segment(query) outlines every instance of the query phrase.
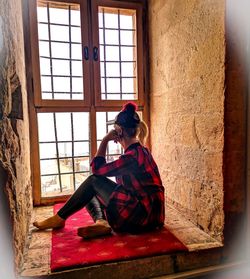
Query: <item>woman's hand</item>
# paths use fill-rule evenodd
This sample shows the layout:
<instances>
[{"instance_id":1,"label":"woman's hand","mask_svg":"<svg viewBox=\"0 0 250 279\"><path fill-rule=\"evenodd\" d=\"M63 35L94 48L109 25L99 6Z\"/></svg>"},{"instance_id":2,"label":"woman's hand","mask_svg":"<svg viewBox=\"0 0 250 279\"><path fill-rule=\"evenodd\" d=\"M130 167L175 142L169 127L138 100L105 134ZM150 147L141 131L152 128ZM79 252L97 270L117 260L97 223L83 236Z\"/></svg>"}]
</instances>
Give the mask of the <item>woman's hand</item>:
<instances>
[{"instance_id":1,"label":"woman's hand","mask_svg":"<svg viewBox=\"0 0 250 279\"><path fill-rule=\"evenodd\" d=\"M119 142L119 136L117 132L115 131L117 130L112 129L114 130L111 130L107 133L103 139L104 140L108 142L109 141L114 140L115 142Z\"/></svg>"}]
</instances>

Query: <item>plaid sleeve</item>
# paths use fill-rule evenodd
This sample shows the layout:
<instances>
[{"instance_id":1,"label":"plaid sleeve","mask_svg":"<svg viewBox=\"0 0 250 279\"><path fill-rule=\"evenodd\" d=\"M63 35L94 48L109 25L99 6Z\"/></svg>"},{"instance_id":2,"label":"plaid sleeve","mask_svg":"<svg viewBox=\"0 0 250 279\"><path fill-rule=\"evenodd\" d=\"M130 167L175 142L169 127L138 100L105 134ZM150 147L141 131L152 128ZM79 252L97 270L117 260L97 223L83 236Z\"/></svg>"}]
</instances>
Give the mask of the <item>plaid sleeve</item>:
<instances>
[{"instance_id":1,"label":"plaid sleeve","mask_svg":"<svg viewBox=\"0 0 250 279\"><path fill-rule=\"evenodd\" d=\"M99 156L94 158L91 163L92 171L93 174L107 176L116 176L125 175L131 173L137 166L137 160L130 154L125 154L120 156L120 158L112 162L108 163L106 163L106 161L104 157L99 157Z\"/></svg>"}]
</instances>

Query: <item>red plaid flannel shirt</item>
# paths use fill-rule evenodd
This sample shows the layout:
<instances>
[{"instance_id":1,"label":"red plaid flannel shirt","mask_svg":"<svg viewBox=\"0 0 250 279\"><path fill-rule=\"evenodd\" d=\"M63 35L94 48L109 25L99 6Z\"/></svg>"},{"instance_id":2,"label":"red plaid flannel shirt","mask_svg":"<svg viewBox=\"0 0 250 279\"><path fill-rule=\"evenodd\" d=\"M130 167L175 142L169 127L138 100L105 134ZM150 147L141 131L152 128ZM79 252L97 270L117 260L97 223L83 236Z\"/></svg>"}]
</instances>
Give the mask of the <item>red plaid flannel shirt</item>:
<instances>
[{"instance_id":1,"label":"red plaid flannel shirt","mask_svg":"<svg viewBox=\"0 0 250 279\"><path fill-rule=\"evenodd\" d=\"M133 230L155 227L163 225L165 216L164 203L164 189L157 166L151 154L147 148L142 146L140 143L134 143L128 147L123 155L113 162L107 163L104 157L99 156L94 158L91 164L93 174L110 177L115 176L118 185L110 198L106 211L107 217L110 224L115 230Z\"/></svg>"}]
</instances>

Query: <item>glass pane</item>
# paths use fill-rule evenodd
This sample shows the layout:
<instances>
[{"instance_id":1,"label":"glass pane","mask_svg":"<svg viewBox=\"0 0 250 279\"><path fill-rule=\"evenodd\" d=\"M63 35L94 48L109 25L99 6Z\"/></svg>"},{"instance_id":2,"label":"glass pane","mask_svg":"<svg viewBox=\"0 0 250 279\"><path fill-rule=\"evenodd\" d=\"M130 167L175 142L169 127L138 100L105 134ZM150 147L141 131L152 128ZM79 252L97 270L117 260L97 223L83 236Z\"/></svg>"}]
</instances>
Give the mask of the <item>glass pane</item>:
<instances>
[{"instance_id":1,"label":"glass pane","mask_svg":"<svg viewBox=\"0 0 250 279\"><path fill-rule=\"evenodd\" d=\"M120 28L123 29L135 29L136 12L137 11L134 11L130 10L131 14L132 15L125 15L121 14L120 17Z\"/></svg>"},{"instance_id":2,"label":"glass pane","mask_svg":"<svg viewBox=\"0 0 250 279\"><path fill-rule=\"evenodd\" d=\"M137 74L136 63L131 62L133 63L127 62L129 63L121 63L121 73L123 77L130 77L137 76Z\"/></svg>"},{"instance_id":3,"label":"glass pane","mask_svg":"<svg viewBox=\"0 0 250 279\"><path fill-rule=\"evenodd\" d=\"M38 7L37 10L38 22L48 22L47 12L47 8L45 7Z\"/></svg>"},{"instance_id":4,"label":"glass pane","mask_svg":"<svg viewBox=\"0 0 250 279\"><path fill-rule=\"evenodd\" d=\"M57 160L41 160L40 163L41 175L52 174L56 174L58 173L58 169Z\"/></svg>"},{"instance_id":5,"label":"glass pane","mask_svg":"<svg viewBox=\"0 0 250 279\"><path fill-rule=\"evenodd\" d=\"M75 142L74 145L74 156L89 156L89 143L87 142Z\"/></svg>"},{"instance_id":6,"label":"glass pane","mask_svg":"<svg viewBox=\"0 0 250 279\"><path fill-rule=\"evenodd\" d=\"M64 26L50 25L51 39L53 41L61 41L68 42L69 40L69 28L68 26Z\"/></svg>"},{"instance_id":7,"label":"glass pane","mask_svg":"<svg viewBox=\"0 0 250 279\"><path fill-rule=\"evenodd\" d=\"M47 23L38 23L39 32L38 32L41 75L47 75L52 74L52 80L41 76L42 99L56 99L58 100L73 99L84 100L83 83L82 48L81 41L80 10L80 5L71 3L46 1L47 5L48 6L44 7L44 1L38 1L37 2L38 20L42 20ZM72 85L70 82L70 75L75 75L81 77L77 80L72 80ZM42 60L42 56L48 58L48 61ZM69 76L69 78L65 77L61 78L57 76ZM52 64L52 69L49 68Z\"/></svg>"},{"instance_id":8,"label":"glass pane","mask_svg":"<svg viewBox=\"0 0 250 279\"><path fill-rule=\"evenodd\" d=\"M122 92L125 93L134 93L135 91L135 79L131 78L123 78L122 81Z\"/></svg>"},{"instance_id":9,"label":"glass pane","mask_svg":"<svg viewBox=\"0 0 250 279\"><path fill-rule=\"evenodd\" d=\"M100 56L101 64L100 62L101 84L101 100L133 100L138 98L137 94L138 90L137 88L138 84L137 79L137 56L136 33L136 10L105 7L99 6L99 41ZM123 78L131 78L131 80L125 79ZM129 95L126 93L132 93Z\"/></svg>"},{"instance_id":10,"label":"glass pane","mask_svg":"<svg viewBox=\"0 0 250 279\"><path fill-rule=\"evenodd\" d=\"M75 166L75 170L76 172L85 171L89 171L90 166L89 159L90 158L75 158L74 160Z\"/></svg>"},{"instance_id":11,"label":"glass pane","mask_svg":"<svg viewBox=\"0 0 250 279\"><path fill-rule=\"evenodd\" d=\"M134 51L135 51L134 47L121 47L121 60L124 61L135 61L135 57L134 53L135 55Z\"/></svg>"},{"instance_id":12,"label":"glass pane","mask_svg":"<svg viewBox=\"0 0 250 279\"><path fill-rule=\"evenodd\" d=\"M50 56L49 49L49 43L47 42L40 41L39 44L39 54L40 56L44 56L48 57Z\"/></svg>"},{"instance_id":13,"label":"glass pane","mask_svg":"<svg viewBox=\"0 0 250 279\"><path fill-rule=\"evenodd\" d=\"M119 61L119 47L113 46L106 46L106 53L105 51L106 56L106 60L109 61Z\"/></svg>"},{"instance_id":14,"label":"glass pane","mask_svg":"<svg viewBox=\"0 0 250 279\"><path fill-rule=\"evenodd\" d=\"M53 113L38 113L38 126L39 142L46 142L55 141L55 137L54 122Z\"/></svg>"},{"instance_id":15,"label":"glass pane","mask_svg":"<svg viewBox=\"0 0 250 279\"><path fill-rule=\"evenodd\" d=\"M118 45L119 43L119 34L118 30L105 30L105 44L113 44Z\"/></svg>"},{"instance_id":16,"label":"glass pane","mask_svg":"<svg viewBox=\"0 0 250 279\"><path fill-rule=\"evenodd\" d=\"M112 9L105 8L104 11L104 24L105 28L118 28L118 15L111 12L114 10Z\"/></svg>"},{"instance_id":17,"label":"glass pane","mask_svg":"<svg viewBox=\"0 0 250 279\"><path fill-rule=\"evenodd\" d=\"M52 71L53 69L53 75L65 75L69 76L70 74L70 64L68 60L59 60L53 59L52 62L52 67L53 65Z\"/></svg>"},{"instance_id":18,"label":"glass pane","mask_svg":"<svg viewBox=\"0 0 250 279\"><path fill-rule=\"evenodd\" d=\"M46 58L40 58L40 69L41 75L50 75L51 73L50 64L50 60Z\"/></svg>"},{"instance_id":19,"label":"glass pane","mask_svg":"<svg viewBox=\"0 0 250 279\"><path fill-rule=\"evenodd\" d=\"M71 10L71 24L76 26L80 26L81 25L80 18L80 12L76 10Z\"/></svg>"},{"instance_id":20,"label":"glass pane","mask_svg":"<svg viewBox=\"0 0 250 279\"><path fill-rule=\"evenodd\" d=\"M82 78L72 78L72 92L83 92L83 82Z\"/></svg>"},{"instance_id":21,"label":"glass pane","mask_svg":"<svg viewBox=\"0 0 250 279\"><path fill-rule=\"evenodd\" d=\"M57 157L56 144L54 143L41 143L39 144L40 158L43 159L47 158L47 159L51 158L55 158Z\"/></svg>"},{"instance_id":22,"label":"glass pane","mask_svg":"<svg viewBox=\"0 0 250 279\"><path fill-rule=\"evenodd\" d=\"M76 176L76 172L89 172L89 112L51 112L49 113L38 113L39 146L40 150L40 163L42 196L50 196L70 194L83 182L87 175L81 173Z\"/></svg>"},{"instance_id":23,"label":"glass pane","mask_svg":"<svg viewBox=\"0 0 250 279\"><path fill-rule=\"evenodd\" d=\"M74 182L73 173L71 174L67 174L61 175L62 191L65 192L73 192L74 190Z\"/></svg>"},{"instance_id":24,"label":"glass pane","mask_svg":"<svg viewBox=\"0 0 250 279\"><path fill-rule=\"evenodd\" d=\"M72 142L65 142L61 143L58 143L58 152L59 157L72 157Z\"/></svg>"},{"instance_id":25,"label":"glass pane","mask_svg":"<svg viewBox=\"0 0 250 279\"><path fill-rule=\"evenodd\" d=\"M66 173L73 172L72 158L64 158L66 159L61 159L59 160L60 164L60 172L62 173Z\"/></svg>"},{"instance_id":26,"label":"glass pane","mask_svg":"<svg viewBox=\"0 0 250 279\"><path fill-rule=\"evenodd\" d=\"M124 45L135 45L136 39L134 36L134 33L136 32L130 31L120 31L121 40L121 44Z\"/></svg>"},{"instance_id":27,"label":"glass pane","mask_svg":"<svg viewBox=\"0 0 250 279\"><path fill-rule=\"evenodd\" d=\"M72 71L72 75L81 76L82 76L83 72L82 74L82 62L80 61L73 61L71 62L72 64L71 63Z\"/></svg>"},{"instance_id":28,"label":"glass pane","mask_svg":"<svg viewBox=\"0 0 250 279\"><path fill-rule=\"evenodd\" d=\"M57 136L57 140L60 141L71 141L72 139L71 119L71 113L56 113L56 120Z\"/></svg>"},{"instance_id":29,"label":"glass pane","mask_svg":"<svg viewBox=\"0 0 250 279\"><path fill-rule=\"evenodd\" d=\"M108 63L107 61L106 66L106 76L109 77L113 77L120 76L120 64L118 63Z\"/></svg>"},{"instance_id":30,"label":"glass pane","mask_svg":"<svg viewBox=\"0 0 250 279\"><path fill-rule=\"evenodd\" d=\"M120 78L108 78L106 79L107 87L107 93L119 93L120 91Z\"/></svg>"},{"instance_id":31,"label":"glass pane","mask_svg":"<svg viewBox=\"0 0 250 279\"><path fill-rule=\"evenodd\" d=\"M72 52L72 54L71 52L72 59L77 59L82 60L82 46L78 44L72 44L71 46Z\"/></svg>"},{"instance_id":32,"label":"glass pane","mask_svg":"<svg viewBox=\"0 0 250 279\"><path fill-rule=\"evenodd\" d=\"M81 31L80 27L71 27L71 41L73 42L77 42L81 43Z\"/></svg>"},{"instance_id":33,"label":"glass pane","mask_svg":"<svg viewBox=\"0 0 250 279\"><path fill-rule=\"evenodd\" d=\"M69 18L68 11L67 9L55 8L50 8L49 10L50 18L50 22L53 23L64 24L68 25L69 23Z\"/></svg>"},{"instance_id":34,"label":"glass pane","mask_svg":"<svg viewBox=\"0 0 250 279\"><path fill-rule=\"evenodd\" d=\"M74 138L76 140L89 140L89 114L85 112L80 112L76 113L73 113L73 120Z\"/></svg>"},{"instance_id":35,"label":"glass pane","mask_svg":"<svg viewBox=\"0 0 250 279\"><path fill-rule=\"evenodd\" d=\"M64 77L55 77L53 78L54 92L70 92L70 78Z\"/></svg>"},{"instance_id":36,"label":"glass pane","mask_svg":"<svg viewBox=\"0 0 250 279\"><path fill-rule=\"evenodd\" d=\"M41 187L43 195L45 196L52 195L50 194L54 195L58 192L60 191L59 176L57 175L52 175L50 176L42 176L41 179Z\"/></svg>"},{"instance_id":37,"label":"glass pane","mask_svg":"<svg viewBox=\"0 0 250 279\"><path fill-rule=\"evenodd\" d=\"M52 91L51 82L51 77L49 77L41 76L41 89L43 93L43 91L47 91L51 92Z\"/></svg>"},{"instance_id":38,"label":"glass pane","mask_svg":"<svg viewBox=\"0 0 250 279\"><path fill-rule=\"evenodd\" d=\"M60 43L52 42L51 45L52 53L52 57L55 58L69 58L69 52L70 54L69 45L70 47L69 43Z\"/></svg>"},{"instance_id":39,"label":"glass pane","mask_svg":"<svg viewBox=\"0 0 250 279\"><path fill-rule=\"evenodd\" d=\"M48 40L49 38L48 28L48 24L38 24L38 35L40 40Z\"/></svg>"}]
</instances>

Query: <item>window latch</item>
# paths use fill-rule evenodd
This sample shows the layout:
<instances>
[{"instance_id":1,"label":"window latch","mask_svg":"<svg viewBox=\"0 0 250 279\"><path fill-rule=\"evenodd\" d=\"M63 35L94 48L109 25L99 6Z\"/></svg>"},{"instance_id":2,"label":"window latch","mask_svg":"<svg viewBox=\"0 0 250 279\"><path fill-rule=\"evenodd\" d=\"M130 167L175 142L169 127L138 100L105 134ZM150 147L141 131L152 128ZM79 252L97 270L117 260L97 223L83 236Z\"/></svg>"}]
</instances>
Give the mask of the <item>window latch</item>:
<instances>
[{"instance_id":1,"label":"window latch","mask_svg":"<svg viewBox=\"0 0 250 279\"><path fill-rule=\"evenodd\" d=\"M85 46L84 49L84 59L87 60L89 59L89 51L87 46Z\"/></svg>"},{"instance_id":2,"label":"window latch","mask_svg":"<svg viewBox=\"0 0 250 279\"><path fill-rule=\"evenodd\" d=\"M94 61L98 61L98 49L99 48L95 47L93 49L93 57Z\"/></svg>"}]
</instances>

